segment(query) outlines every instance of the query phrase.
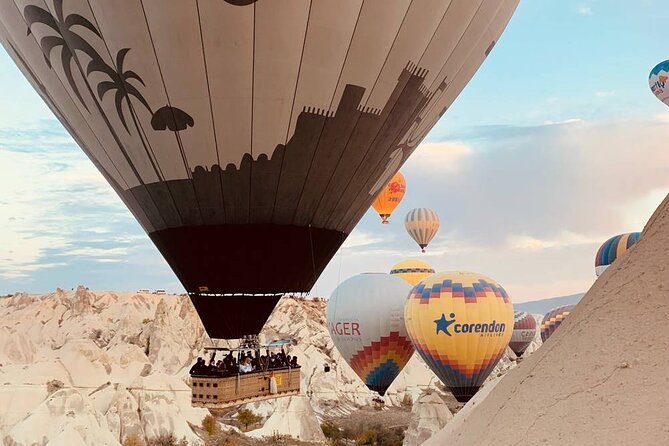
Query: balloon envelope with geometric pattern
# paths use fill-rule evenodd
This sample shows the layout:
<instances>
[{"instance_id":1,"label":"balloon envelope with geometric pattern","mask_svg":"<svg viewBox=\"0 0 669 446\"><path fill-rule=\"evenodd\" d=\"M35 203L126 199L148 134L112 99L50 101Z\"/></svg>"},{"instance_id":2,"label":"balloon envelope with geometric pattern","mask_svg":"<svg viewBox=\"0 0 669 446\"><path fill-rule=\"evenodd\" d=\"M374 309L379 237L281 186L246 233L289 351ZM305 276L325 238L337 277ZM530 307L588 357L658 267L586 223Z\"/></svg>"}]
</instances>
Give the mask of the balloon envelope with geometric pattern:
<instances>
[{"instance_id":1,"label":"balloon envelope with geometric pattern","mask_svg":"<svg viewBox=\"0 0 669 446\"><path fill-rule=\"evenodd\" d=\"M575 305L567 305L552 309L543 318L541 325L541 336L542 342L545 342L557 329L575 307Z\"/></svg>"},{"instance_id":2,"label":"balloon envelope with geometric pattern","mask_svg":"<svg viewBox=\"0 0 669 446\"><path fill-rule=\"evenodd\" d=\"M368 273L355 276L341 283L333 292L328 302L326 316L329 332L335 346L346 361L370 389L382 396L412 356L414 349L407 335L403 314L404 303L412 287L400 278L381 273Z\"/></svg>"},{"instance_id":3,"label":"balloon envelope with geometric pattern","mask_svg":"<svg viewBox=\"0 0 669 446\"><path fill-rule=\"evenodd\" d=\"M404 280L412 286L414 286L422 280L430 275L435 273L435 271L431 265L426 262L419 260L411 259L409 260L405 260L398 263L392 267L389 273L390 275L398 277Z\"/></svg>"},{"instance_id":4,"label":"balloon envelope with geometric pattern","mask_svg":"<svg viewBox=\"0 0 669 446\"><path fill-rule=\"evenodd\" d=\"M373 1L351 0L18 0L0 2L0 41L27 78L134 215L184 285L212 338L234 338L259 332L283 292L307 292L380 191L459 94L497 42L519 0L395 0Z\"/></svg>"},{"instance_id":5,"label":"balloon envelope with geometric pattern","mask_svg":"<svg viewBox=\"0 0 669 446\"><path fill-rule=\"evenodd\" d=\"M514 326L512 335L509 346L519 358L521 356L534 339L537 331L537 323L535 318L531 314L524 312L514 312Z\"/></svg>"},{"instance_id":6,"label":"balloon envelope with geometric pattern","mask_svg":"<svg viewBox=\"0 0 669 446\"><path fill-rule=\"evenodd\" d=\"M405 305L404 312L407 330L417 352L459 401L466 402L476 393L505 352L512 334L514 319L513 305L504 288L490 278L471 272L445 272L430 275L414 287Z\"/></svg>"}]
</instances>

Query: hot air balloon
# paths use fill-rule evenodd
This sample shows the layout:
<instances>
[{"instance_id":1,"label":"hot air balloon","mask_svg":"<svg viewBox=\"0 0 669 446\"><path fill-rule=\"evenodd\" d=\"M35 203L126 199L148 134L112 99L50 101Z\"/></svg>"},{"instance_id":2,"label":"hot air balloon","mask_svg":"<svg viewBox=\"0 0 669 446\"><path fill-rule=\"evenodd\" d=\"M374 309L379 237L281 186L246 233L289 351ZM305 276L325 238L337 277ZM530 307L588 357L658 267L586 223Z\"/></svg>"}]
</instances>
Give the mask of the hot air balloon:
<instances>
[{"instance_id":1,"label":"hot air balloon","mask_svg":"<svg viewBox=\"0 0 669 446\"><path fill-rule=\"evenodd\" d=\"M377 392L382 396L412 356L414 349L407 335L403 313L404 303L412 287L404 281L388 274L376 273L369 273L355 276L341 283L334 291L328 302L326 315L329 331L335 346L346 361L370 389Z\"/></svg>"},{"instance_id":2,"label":"hot air balloon","mask_svg":"<svg viewBox=\"0 0 669 446\"><path fill-rule=\"evenodd\" d=\"M412 286L414 286L426 277L435 273L434 268L426 262L412 259L410 260L405 260L393 266L390 271L390 275L398 277L404 280Z\"/></svg>"},{"instance_id":3,"label":"hot air balloon","mask_svg":"<svg viewBox=\"0 0 669 446\"><path fill-rule=\"evenodd\" d=\"M381 191L372 204L373 207L382 219L382 224L387 224L389 223L388 219L392 213L401 201L406 191L406 184L405 179L401 172L397 172L393 177L388 184L383 187Z\"/></svg>"},{"instance_id":4,"label":"hot air balloon","mask_svg":"<svg viewBox=\"0 0 669 446\"><path fill-rule=\"evenodd\" d=\"M634 232L617 235L611 238L602 244L597 253L595 259L595 271L597 276L599 276L620 256L632 246L640 239L641 233L639 232Z\"/></svg>"},{"instance_id":5,"label":"hot air balloon","mask_svg":"<svg viewBox=\"0 0 669 446\"><path fill-rule=\"evenodd\" d=\"M423 252L438 231L440 224L438 215L433 210L426 208L418 208L410 210L405 218L405 227L410 236L413 238L420 247Z\"/></svg>"},{"instance_id":6,"label":"hot air balloon","mask_svg":"<svg viewBox=\"0 0 669 446\"><path fill-rule=\"evenodd\" d=\"M407 330L416 350L432 370L460 402L466 402L475 394L504 353L512 335L514 315L512 303L506 291L492 279L473 272L444 272L429 276L414 287L406 303L404 312Z\"/></svg>"},{"instance_id":7,"label":"hot air balloon","mask_svg":"<svg viewBox=\"0 0 669 446\"><path fill-rule=\"evenodd\" d=\"M24 0L0 2L0 40L10 56L141 224L186 289L211 338L235 338L259 332L283 292L307 292L377 195L464 87L496 43L519 0L481 0L452 7L450 0L381 2L354 0L260 0L180 1Z\"/></svg>"},{"instance_id":8,"label":"hot air balloon","mask_svg":"<svg viewBox=\"0 0 669 446\"><path fill-rule=\"evenodd\" d=\"M519 358L523 354L526 349L535 338L537 327L537 323L535 319L531 314L524 312L514 312L514 325L512 335L509 346Z\"/></svg>"},{"instance_id":9,"label":"hot air balloon","mask_svg":"<svg viewBox=\"0 0 669 446\"><path fill-rule=\"evenodd\" d=\"M544 317L541 324L541 336L542 342L546 342L546 341L560 325L564 319L568 316L575 306L576 305L568 305L555 308L548 312Z\"/></svg>"},{"instance_id":10,"label":"hot air balloon","mask_svg":"<svg viewBox=\"0 0 669 446\"><path fill-rule=\"evenodd\" d=\"M667 89L667 81L669 78L669 60L662 61L652 69L649 75L649 85L651 90L660 101L669 106L669 89Z\"/></svg>"}]
</instances>

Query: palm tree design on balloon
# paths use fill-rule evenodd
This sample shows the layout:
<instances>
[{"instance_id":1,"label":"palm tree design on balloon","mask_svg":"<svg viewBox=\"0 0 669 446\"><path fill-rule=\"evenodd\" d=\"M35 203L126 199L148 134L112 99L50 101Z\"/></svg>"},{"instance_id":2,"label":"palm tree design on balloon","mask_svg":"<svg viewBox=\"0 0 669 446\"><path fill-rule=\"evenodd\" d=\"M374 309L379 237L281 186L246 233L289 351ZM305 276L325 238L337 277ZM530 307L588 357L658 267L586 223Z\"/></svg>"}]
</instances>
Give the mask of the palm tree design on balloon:
<instances>
[{"instance_id":1,"label":"palm tree design on balloon","mask_svg":"<svg viewBox=\"0 0 669 446\"><path fill-rule=\"evenodd\" d=\"M28 25L28 35L35 24L46 25L58 34L40 38L39 43L44 53L48 66L52 67L51 55L56 47L61 49L61 64L67 81L82 105L88 111L88 106L84 100L72 72L72 62L74 62L84 80L91 96L95 99L102 101L107 92L114 91L115 106L120 120L126 130L130 133L123 107L124 100L136 126L138 126L131 101L132 96L152 114L151 125L154 130L182 131L194 126L194 120L189 114L178 108L167 105L154 111L138 88L130 81L135 81L145 87L144 80L133 70L124 71L124 60L131 48L123 48L116 53L115 67L109 65L91 44L72 29L78 26L83 27L102 39L101 33L91 21L79 14L70 14L65 16L63 6L64 0L53 0L55 16L48 10L36 5L29 5L24 8L24 16ZM100 81L96 86L97 99L90 84L90 76L94 73L103 73L110 79ZM91 57L85 72L76 52L80 51Z\"/></svg>"}]
</instances>

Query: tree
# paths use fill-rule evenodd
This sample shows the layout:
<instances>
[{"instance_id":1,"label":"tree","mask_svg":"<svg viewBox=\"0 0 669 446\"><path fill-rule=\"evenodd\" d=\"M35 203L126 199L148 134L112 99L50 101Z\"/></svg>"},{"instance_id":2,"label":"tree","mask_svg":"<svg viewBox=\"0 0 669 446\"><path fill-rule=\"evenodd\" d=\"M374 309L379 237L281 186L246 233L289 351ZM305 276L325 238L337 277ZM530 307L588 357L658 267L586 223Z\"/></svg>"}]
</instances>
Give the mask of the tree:
<instances>
[{"instance_id":1,"label":"tree","mask_svg":"<svg viewBox=\"0 0 669 446\"><path fill-rule=\"evenodd\" d=\"M202 421L202 427L209 435L213 435L219 431L219 428L217 420L211 415L206 415Z\"/></svg>"},{"instance_id":2,"label":"tree","mask_svg":"<svg viewBox=\"0 0 669 446\"><path fill-rule=\"evenodd\" d=\"M238 414L238 421L245 426L245 430L248 430L248 425L253 425L261 421L262 417L256 414L249 409L241 409Z\"/></svg>"}]
</instances>

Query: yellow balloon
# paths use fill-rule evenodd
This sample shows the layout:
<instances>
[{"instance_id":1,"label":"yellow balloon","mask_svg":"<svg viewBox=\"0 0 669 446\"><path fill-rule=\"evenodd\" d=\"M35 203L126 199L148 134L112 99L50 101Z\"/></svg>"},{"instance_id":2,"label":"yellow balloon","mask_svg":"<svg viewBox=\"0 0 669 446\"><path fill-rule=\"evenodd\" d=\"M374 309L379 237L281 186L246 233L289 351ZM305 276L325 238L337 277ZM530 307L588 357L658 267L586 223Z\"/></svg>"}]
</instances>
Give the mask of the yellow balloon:
<instances>
[{"instance_id":1,"label":"yellow balloon","mask_svg":"<svg viewBox=\"0 0 669 446\"><path fill-rule=\"evenodd\" d=\"M419 282L430 275L435 273L435 272L431 265L423 261L411 259L400 262L393 266L390 271L390 275L396 276L404 280L411 285L414 286Z\"/></svg>"},{"instance_id":2,"label":"yellow balloon","mask_svg":"<svg viewBox=\"0 0 669 446\"><path fill-rule=\"evenodd\" d=\"M389 182L381 191L372 204L373 207L382 219L382 224L387 224L389 223L388 219L392 213L401 201L406 191L406 184L405 179L402 173L398 171Z\"/></svg>"},{"instance_id":3,"label":"yellow balloon","mask_svg":"<svg viewBox=\"0 0 669 446\"><path fill-rule=\"evenodd\" d=\"M429 276L413 288L405 304L405 320L408 334L419 354L459 401L466 402L475 394L505 352L512 335L514 323L514 310L509 296L500 285L488 277L472 272L444 272Z\"/></svg>"}]
</instances>

